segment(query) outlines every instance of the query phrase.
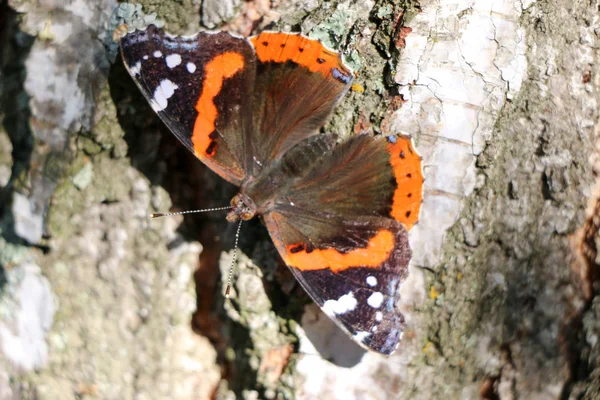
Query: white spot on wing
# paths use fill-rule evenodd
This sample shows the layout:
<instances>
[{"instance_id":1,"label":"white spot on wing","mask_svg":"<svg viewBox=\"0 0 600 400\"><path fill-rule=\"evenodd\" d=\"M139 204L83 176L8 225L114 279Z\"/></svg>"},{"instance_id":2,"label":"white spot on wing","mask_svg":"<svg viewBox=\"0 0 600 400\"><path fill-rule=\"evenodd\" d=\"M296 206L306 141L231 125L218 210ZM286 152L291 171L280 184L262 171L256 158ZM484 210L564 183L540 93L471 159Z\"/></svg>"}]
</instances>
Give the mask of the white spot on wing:
<instances>
[{"instance_id":1,"label":"white spot on wing","mask_svg":"<svg viewBox=\"0 0 600 400\"><path fill-rule=\"evenodd\" d=\"M160 82L159 86L155 89L153 98L151 101L151 106L156 112L164 110L167 106L168 100L174 93L178 86L168 79L165 79Z\"/></svg>"},{"instance_id":2,"label":"white spot on wing","mask_svg":"<svg viewBox=\"0 0 600 400\"><path fill-rule=\"evenodd\" d=\"M156 58L158 58L162 57L162 52L158 50L157 50L153 52L153 56Z\"/></svg>"},{"instance_id":3,"label":"white spot on wing","mask_svg":"<svg viewBox=\"0 0 600 400\"><path fill-rule=\"evenodd\" d=\"M383 294L380 292L374 292L367 300L368 305L372 307L373 308L379 308L381 305L383 301Z\"/></svg>"},{"instance_id":4,"label":"white spot on wing","mask_svg":"<svg viewBox=\"0 0 600 400\"><path fill-rule=\"evenodd\" d=\"M194 63L190 62L189 61L186 65L186 67L189 73L194 73L196 70L196 65Z\"/></svg>"},{"instance_id":5,"label":"white spot on wing","mask_svg":"<svg viewBox=\"0 0 600 400\"><path fill-rule=\"evenodd\" d=\"M139 75L141 71L141 62L139 61L133 65L130 69L131 74L135 75Z\"/></svg>"},{"instance_id":6,"label":"white spot on wing","mask_svg":"<svg viewBox=\"0 0 600 400\"><path fill-rule=\"evenodd\" d=\"M165 59L167 66L171 69L179 65L180 65L182 60L180 55L178 54L169 54Z\"/></svg>"},{"instance_id":7,"label":"white spot on wing","mask_svg":"<svg viewBox=\"0 0 600 400\"><path fill-rule=\"evenodd\" d=\"M383 317L383 316L382 312L377 311L375 317L376 321L382 321Z\"/></svg>"},{"instance_id":8,"label":"white spot on wing","mask_svg":"<svg viewBox=\"0 0 600 400\"><path fill-rule=\"evenodd\" d=\"M325 313L330 316L334 316L336 314L343 314L354 309L357 305L357 301L354 296L352 292L350 292L342 296L337 300L328 300L324 303L322 308Z\"/></svg>"},{"instance_id":9,"label":"white spot on wing","mask_svg":"<svg viewBox=\"0 0 600 400\"><path fill-rule=\"evenodd\" d=\"M148 58L148 55L144 55L143 58L144 60L148 60L149 56Z\"/></svg>"},{"instance_id":10,"label":"white spot on wing","mask_svg":"<svg viewBox=\"0 0 600 400\"><path fill-rule=\"evenodd\" d=\"M377 284L377 279L373 276L368 276L366 280L367 284L372 287L376 286Z\"/></svg>"},{"instance_id":11,"label":"white spot on wing","mask_svg":"<svg viewBox=\"0 0 600 400\"><path fill-rule=\"evenodd\" d=\"M358 331L353 337L353 339L357 341L362 342L369 336L372 334L370 332L362 331Z\"/></svg>"}]
</instances>

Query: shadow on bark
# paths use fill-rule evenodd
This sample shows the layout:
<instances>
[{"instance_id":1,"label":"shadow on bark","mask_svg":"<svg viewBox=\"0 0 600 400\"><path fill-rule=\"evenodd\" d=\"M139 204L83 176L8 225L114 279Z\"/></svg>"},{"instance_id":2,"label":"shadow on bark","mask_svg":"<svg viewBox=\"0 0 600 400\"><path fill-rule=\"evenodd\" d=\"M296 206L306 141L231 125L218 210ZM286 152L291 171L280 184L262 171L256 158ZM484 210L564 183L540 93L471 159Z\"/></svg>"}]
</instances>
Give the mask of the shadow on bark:
<instances>
[{"instance_id":1,"label":"shadow on bark","mask_svg":"<svg viewBox=\"0 0 600 400\"><path fill-rule=\"evenodd\" d=\"M23 186L27 184L26 176L30 167L34 141L33 135L29 126L30 115L29 98L24 88L26 73L25 62L33 44L35 38L21 31L18 25L18 14L9 7L6 1L1 1L0 6L0 47L2 51L0 55L0 106L4 113L2 124L12 144L12 155L13 163L10 178L6 186L0 189L0 223L2 236L8 243L21 244L25 243L15 232L13 215L10 207L15 186Z\"/></svg>"}]
</instances>

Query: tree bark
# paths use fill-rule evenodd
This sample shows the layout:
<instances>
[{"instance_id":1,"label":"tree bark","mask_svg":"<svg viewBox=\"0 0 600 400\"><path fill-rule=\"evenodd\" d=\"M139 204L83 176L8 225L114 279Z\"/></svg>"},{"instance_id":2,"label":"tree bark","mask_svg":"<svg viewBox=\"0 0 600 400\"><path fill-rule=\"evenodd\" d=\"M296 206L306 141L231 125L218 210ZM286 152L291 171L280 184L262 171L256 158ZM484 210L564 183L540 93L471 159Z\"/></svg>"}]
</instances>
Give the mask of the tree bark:
<instances>
[{"instance_id":1,"label":"tree bark","mask_svg":"<svg viewBox=\"0 0 600 400\"><path fill-rule=\"evenodd\" d=\"M533 399L600 398L597 289L600 200L597 191L600 82L598 0L567 2L444 0L400 3L392 0L273 1L266 0L140 1L137 7L107 0L67 2L8 0L1 5L0 152L0 399L151 398L421 399L440 398ZM358 133L411 134L424 162L424 201L418 225L409 233L413 257L401 304L410 322L398 351L389 358L363 351L341 332L304 294L282 262L259 221L243 225L231 299L223 299L224 279L230 266L235 229L218 214L148 220L149 212L226 206L237 190L219 179L183 148L156 117L123 68L111 34L123 17L142 27L157 20L171 33L184 34L216 27L247 35L266 29L301 31L340 51L357 73L355 83L323 130L345 137Z\"/></svg>"}]
</instances>

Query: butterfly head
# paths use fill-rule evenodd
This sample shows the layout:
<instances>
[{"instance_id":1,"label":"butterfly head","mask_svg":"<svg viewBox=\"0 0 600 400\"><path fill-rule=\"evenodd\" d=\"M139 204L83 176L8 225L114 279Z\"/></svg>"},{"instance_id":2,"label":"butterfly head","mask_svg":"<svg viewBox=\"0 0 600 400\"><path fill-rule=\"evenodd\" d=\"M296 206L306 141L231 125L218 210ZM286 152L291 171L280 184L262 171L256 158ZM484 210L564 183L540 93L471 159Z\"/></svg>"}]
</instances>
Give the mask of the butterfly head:
<instances>
[{"instance_id":1,"label":"butterfly head","mask_svg":"<svg viewBox=\"0 0 600 400\"><path fill-rule=\"evenodd\" d=\"M256 214L257 208L254 202L246 195L242 193L238 193L231 201L231 205L232 209L227 215L226 219L230 222L235 222L239 220L247 221L253 218Z\"/></svg>"}]
</instances>

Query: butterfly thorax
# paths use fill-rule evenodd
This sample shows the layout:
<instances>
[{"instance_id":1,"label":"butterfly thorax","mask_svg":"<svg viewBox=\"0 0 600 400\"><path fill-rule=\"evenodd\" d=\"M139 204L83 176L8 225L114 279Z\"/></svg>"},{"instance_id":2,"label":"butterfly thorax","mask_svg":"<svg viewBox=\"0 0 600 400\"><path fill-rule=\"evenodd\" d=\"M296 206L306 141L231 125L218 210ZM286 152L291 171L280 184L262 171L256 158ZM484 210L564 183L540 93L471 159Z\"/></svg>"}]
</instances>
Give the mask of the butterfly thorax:
<instances>
[{"instance_id":1,"label":"butterfly thorax","mask_svg":"<svg viewBox=\"0 0 600 400\"><path fill-rule=\"evenodd\" d=\"M239 192L231 201L232 210L227 216L228 222L235 222L239 220L249 220L257 214L264 215L276 209L277 197L293 186L297 180L308 174L333 147L337 136L333 135L316 135L303 141L292 148L280 159L273 161L254 176L248 177L242 184Z\"/></svg>"},{"instance_id":2,"label":"butterfly thorax","mask_svg":"<svg viewBox=\"0 0 600 400\"><path fill-rule=\"evenodd\" d=\"M257 208L255 203L250 197L243 193L239 193L232 198L231 202L232 210L227 215L226 219L230 222L235 222L239 220L243 220L246 221L251 219L255 216L257 212Z\"/></svg>"}]
</instances>

